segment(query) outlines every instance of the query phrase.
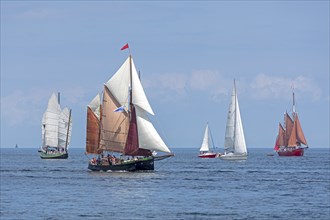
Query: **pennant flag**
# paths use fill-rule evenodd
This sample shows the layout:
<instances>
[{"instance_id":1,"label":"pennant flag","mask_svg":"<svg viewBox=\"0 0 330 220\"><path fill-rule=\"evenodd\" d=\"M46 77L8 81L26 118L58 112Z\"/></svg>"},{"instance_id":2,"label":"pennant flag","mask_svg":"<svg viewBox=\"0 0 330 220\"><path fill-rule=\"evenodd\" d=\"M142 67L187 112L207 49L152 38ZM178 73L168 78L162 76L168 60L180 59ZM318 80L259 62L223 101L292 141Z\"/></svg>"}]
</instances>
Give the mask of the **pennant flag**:
<instances>
[{"instance_id":1,"label":"pennant flag","mask_svg":"<svg viewBox=\"0 0 330 220\"><path fill-rule=\"evenodd\" d=\"M124 106L120 106L120 107L114 110L113 112L124 112L125 111Z\"/></svg>"},{"instance_id":2,"label":"pennant flag","mask_svg":"<svg viewBox=\"0 0 330 220\"><path fill-rule=\"evenodd\" d=\"M121 50L125 50L125 49L129 48L128 42L127 44L122 47Z\"/></svg>"}]
</instances>

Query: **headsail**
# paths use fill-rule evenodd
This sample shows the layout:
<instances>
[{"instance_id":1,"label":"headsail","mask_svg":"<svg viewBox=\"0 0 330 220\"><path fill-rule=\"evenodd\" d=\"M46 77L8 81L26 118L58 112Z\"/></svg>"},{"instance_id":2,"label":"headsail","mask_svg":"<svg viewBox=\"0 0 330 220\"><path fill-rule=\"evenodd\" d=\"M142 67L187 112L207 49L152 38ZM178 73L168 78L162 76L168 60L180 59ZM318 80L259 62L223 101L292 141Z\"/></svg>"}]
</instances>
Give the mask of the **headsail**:
<instances>
[{"instance_id":1,"label":"headsail","mask_svg":"<svg viewBox=\"0 0 330 220\"><path fill-rule=\"evenodd\" d=\"M288 141L288 146L290 147L301 146L301 144L307 145L307 141L306 140L303 132L299 121L298 116L299 115L295 114L294 122L291 135Z\"/></svg>"},{"instance_id":2,"label":"headsail","mask_svg":"<svg viewBox=\"0 0 330 220\"><path fill-rule=\"evenodd\" d=\"M208 152L209 150L209 127L207 123L205 130L202 144L200 150L200 152Z\"/></svg>"}]
</instances>

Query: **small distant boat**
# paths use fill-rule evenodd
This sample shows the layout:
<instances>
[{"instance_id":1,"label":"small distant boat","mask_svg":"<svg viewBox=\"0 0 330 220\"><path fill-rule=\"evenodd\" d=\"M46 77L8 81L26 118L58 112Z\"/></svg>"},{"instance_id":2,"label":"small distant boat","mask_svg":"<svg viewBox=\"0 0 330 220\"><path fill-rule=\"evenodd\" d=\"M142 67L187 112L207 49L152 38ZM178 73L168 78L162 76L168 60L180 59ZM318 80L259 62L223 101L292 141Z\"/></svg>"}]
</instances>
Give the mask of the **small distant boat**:
<instances>
[{"instance_id":1,"label":"small distant boat","mask_svg":"<svg viewBox=\"0 0 330 220\"><path fill-rule=\"evenodd\" d=\"M306 139L303 132L295 107L295 100L294 91L293 93L293 97L292 114L291 118L287 111L284 115L284 126L282 126L280 122L279 125L279 129L274 148L274 151L278 153L279 156L303 156L304 154L304 150L308 148L307 140ZM302 144L306 146L307 147L301 147Z\"/></svg>"},{"instance_id":2,"label":"small distant boat","mask_svg":"<svg viewBox=\"0 0 330 220\"><path fill-rule=\"evenodd\" d=\"M274 156L274 154L272 153L267 153L267 156Z\"/></svg>"},{"instance_id":3,"label":"small distant boat","mask_svg":"<svg viewBox=\"0 0 330 220\"><path fill-rule=\"evenodd\" d=\"M131 55L130 55L123 64L104 86L102 102L100 95L96 96L87 107L87 124L86 147L86 153L97 155L97 159L93 158L89 161L88 168L93 171L129 171L154 170L154 161L162 160L169 157L174 156L164 142L149 119L148 114L154 115L153 111L147 99ZM156 152L163 152L167 154L156 156ZM129 48L127 43L122 49Z\"/></svg>"},{"instance_id":4,"label":"small distant boat","mask_svg":"<svg viewBox=\"0 0 330 220\"><path fill-rule=\"evenodd\" d=\"M236 89L235 80L234 81L234 86L232 91L231 100L229 107L228 115L227 120L225 138L225 147L224 145L225 153L220 155L219 154L219 158L225 160L247 160L247 149L243 129L239 106Z\"/></svg>"},{"instance_id":5,"label":"small distant boat","mask_svg":"<svg viewBox=\"0 0 330 220\"><path fill-rule=\"evenodd\" d=\"M204 136L202 144L200 148L200 155L199 153L198 157L203 158L214 158L218 156L218 154L210 150L209 145L209 140L211 140L213 148L214 149L215 149L212 136L210 131L208 123L207 123L204 134Z\"/></svg>"},{"instance_id":6,"label":"small distant boat","mask_svg":"<svg viewBox=\"0 0 330 220\"><path fill-rule=\"evenodd\" d=\"M42 145L38 152L40 152L40 157L43 159L68 159L68 149L71 137L72 125L71 113L71 109L65 108L61 111L60 102L60 95L59 92L57 98L54 92L49 100L47 109L43 115L42 122Z\"/></svg>"},{"instance_id":7,"label":"small distant boat","mask_svg":"<svg viewBox=\"0 0 330 220\"><path fill-rule=\"evenodd\" d=\"M18 145L16 143L15 148L18 148Z\"/></svg>"}]
</instances>

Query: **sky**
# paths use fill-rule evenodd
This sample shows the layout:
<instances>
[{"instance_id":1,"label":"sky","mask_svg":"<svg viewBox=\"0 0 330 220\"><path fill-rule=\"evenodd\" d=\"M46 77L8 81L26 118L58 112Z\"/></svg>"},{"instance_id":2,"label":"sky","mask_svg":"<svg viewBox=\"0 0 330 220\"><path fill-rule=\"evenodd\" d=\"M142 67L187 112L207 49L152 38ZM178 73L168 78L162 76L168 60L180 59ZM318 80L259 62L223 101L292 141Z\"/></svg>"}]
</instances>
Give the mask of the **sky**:
<instances>
[{"instance_id":1,"label":"sky","mask_svg":"<svg viewBox=\"0 0 330 220\"><path fill-rule=\"evenodd\" d=\"M20 147L39 148L41 144L41 120L51 94L61 92L61 107L67 106L72 109L73 126L71 147L85 148L86 128L86 107L127 58L128 50L120 51L121 47L128 43L148 99L155 113L150 119L170 149L181 147L199 148L202 142L205 126L208 121L216 147L223 149L227 115L234 78L237 86L239 103L247 147L273 148L278 129L278 123L283 121L284 112L291 111L293 87L296 95L296 107L309 147L329 147L329 1L154 1L1 1L1 147Z\"/></svg>"}]
</instances>

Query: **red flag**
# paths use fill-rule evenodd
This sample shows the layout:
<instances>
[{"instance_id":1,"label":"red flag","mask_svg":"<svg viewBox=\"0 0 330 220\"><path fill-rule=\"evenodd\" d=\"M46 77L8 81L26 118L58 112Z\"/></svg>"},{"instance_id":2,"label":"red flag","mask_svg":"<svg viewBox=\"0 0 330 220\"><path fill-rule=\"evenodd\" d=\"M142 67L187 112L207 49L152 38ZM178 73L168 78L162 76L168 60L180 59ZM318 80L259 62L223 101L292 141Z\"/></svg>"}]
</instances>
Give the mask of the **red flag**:
<instances>
[{"instance_id":1,"label":"red flag","mask_svg":"<svg viewBox=\"0 0 330 220\"><path fill-rule=\"evenodd\" d=\"M125 49L129 48L128 42L127 44L122 47L121 50L125 50Z\"/></svg>"}]
</instances>

